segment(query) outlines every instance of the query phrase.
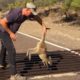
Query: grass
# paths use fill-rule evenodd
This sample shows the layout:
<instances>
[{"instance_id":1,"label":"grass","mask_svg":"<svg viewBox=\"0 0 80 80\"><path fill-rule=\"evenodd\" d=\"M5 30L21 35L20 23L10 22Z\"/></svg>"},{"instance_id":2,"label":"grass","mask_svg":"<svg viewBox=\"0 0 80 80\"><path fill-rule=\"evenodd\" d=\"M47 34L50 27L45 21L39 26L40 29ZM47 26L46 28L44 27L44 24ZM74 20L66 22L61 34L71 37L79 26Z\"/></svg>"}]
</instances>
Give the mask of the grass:
<instances>
[{"instance_id":1,"label":"grass","mask_svg":"<svg viewBox=\"0 0 80 80\"><path fill-rule=\"evenodd\" d=\"M36 0L35 3L38 7L43 7L47 6L54 5L55 2L56 4L57 0Z\"/></svg>"},{"instance_id":2,"label":"grass","mask_svg":"<svg viewBox=\"0 0 80 80\"><path fill-rule=\"evenodd\" d=\"M60 0L34 0L34 3L39 7L51 6L55 4L55 3L59 1ZM33 0L23 0L25 1L21 0L20 1L18 0L19 1L15 0L17 1L15 3L11 3L6 6L5 8L9 9L19 7L24 7L26 2L29 2ZM75 9L80 9L80 0L73 0L72 4L71 2L71 7ZM66 6L63 7L67 8L67 6L69 5L65 4L70 0L65 0L65 3L64 5L68 5ZM3 0L1 0L1 1L2 1ZM5 4L6 4L6 3L5 2ZM64 1L64 0L63 0L63 1Z\"/></svg>"},{"instance_id":3,"label":"grass","mask_svg":"<svg viewBox=\"0 0 80 80\"><path fill-rule=\"evenodd\" d=\"M73 1L71 5L72 7L76 9L80 9L80 0L73 0Z\"/></svg>"}]
</instances>

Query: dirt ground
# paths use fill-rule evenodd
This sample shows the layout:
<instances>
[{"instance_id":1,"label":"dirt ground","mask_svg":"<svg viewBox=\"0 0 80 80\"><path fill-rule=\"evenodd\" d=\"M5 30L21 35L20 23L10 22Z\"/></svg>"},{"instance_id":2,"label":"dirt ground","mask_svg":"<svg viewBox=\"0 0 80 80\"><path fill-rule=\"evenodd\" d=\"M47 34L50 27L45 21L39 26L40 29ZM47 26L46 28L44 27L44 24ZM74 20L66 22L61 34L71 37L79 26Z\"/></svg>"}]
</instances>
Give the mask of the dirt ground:
<instances>
[{"instance_id":1,"label":"dirt ground","mask_svg":"<svg viewBox=\"0 0 80 80\"><path fill-rule=\"evenodd\" d=\"M57 17L46 17L44 18L43 19L43 20L47 27L52 28L47 32L46 39L46 40L59 45L65 47L75 50L80 49L80 27L76 27L72 25L68 25L67 23L57 23L56 20L57 22ZM25 21L21 26L19 31L21 32L35 36L39 38L41 38L41 26L35 21Z\"/></svg>"}]
</instances>

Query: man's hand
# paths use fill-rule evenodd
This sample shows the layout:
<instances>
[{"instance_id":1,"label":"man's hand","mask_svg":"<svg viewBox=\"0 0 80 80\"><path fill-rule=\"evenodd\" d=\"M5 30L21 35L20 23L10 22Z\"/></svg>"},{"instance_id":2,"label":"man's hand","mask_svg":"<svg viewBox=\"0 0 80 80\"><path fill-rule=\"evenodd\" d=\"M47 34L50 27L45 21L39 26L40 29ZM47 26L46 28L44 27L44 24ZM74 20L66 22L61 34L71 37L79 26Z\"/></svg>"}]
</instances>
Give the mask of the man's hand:
<instances>
[{"instance_id":1,"label":"man's hand","mask_svg":"<svg viewBox=\"0 0 80 80\"><path fill-rule=\"evenodd\" d=\"M10 33L10 38L14 41L16 41L16 35L14 33Z\"/></svg>"},{"instance_id":2,"label":"man's hand","mask_svg":"<svg viewBox=\"0 0 80 80\"><path fill-rule=\"evenodd\" d=\"M6 32L9 33L11 39L15 41L16 39L16 35L8 28L7 23L8 22L7 18L4 18L0 20L0 23Z\"/></svg>"}]
</instances>

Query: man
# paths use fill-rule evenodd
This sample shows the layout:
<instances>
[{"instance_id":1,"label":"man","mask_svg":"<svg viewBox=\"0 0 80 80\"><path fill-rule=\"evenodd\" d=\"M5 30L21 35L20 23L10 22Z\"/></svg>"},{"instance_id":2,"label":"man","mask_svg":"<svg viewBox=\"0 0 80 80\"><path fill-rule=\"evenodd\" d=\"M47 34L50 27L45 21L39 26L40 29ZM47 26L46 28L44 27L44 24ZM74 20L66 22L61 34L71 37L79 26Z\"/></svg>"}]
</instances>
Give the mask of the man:
<instances>
[{"instance_id":1,"label":"man","mask_svg":"<svg viewBox=\"0 0 80 80\"><path fill-rule=\"evenodd\" d=\"M0 20L0 37L2 45L0 57L0 68L6 67L5 66L6 61L5 63L6 50L8 53L8 67L10 67L10 71L11 75L10 80L26 80L26 78L21 76L18 72L17 74L16 67L16 51L13 43L13 39L15 42L16 38L16 35L15 34L18 30L20 26L24 21L28 19L33 20L35 20L39 22L39 24L43 25L42 26L42 30L45 34L46 30L46 27L42 21L42 20L37 14L35 11L36 10L36 6L32 3L27 3L25 8L20 8L12 9L4 18ZM26 28L29 28L27 25Z\"/></svg>"}]
</instances>

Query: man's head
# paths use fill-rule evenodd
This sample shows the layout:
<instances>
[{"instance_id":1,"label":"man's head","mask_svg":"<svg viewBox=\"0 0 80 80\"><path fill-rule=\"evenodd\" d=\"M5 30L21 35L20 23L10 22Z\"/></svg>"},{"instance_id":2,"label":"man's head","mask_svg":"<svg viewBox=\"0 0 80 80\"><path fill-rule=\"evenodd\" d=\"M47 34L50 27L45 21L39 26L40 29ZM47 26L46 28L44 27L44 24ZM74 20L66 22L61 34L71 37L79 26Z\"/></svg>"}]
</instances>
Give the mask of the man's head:
<instances>
[{"instance_id":1,"label":"man's head","mask_svg":"<svg viewBox=\"0 0 80 80\"><path fill-rule=\"evenodd\" d=\"M33 3L29 2L31 3L26 3L26 10L25 8L24 13L27 15L25 16L29 16L32 12L33 15L37 15L36 8L36 7Z\"/></svg>"}]
</instances>

